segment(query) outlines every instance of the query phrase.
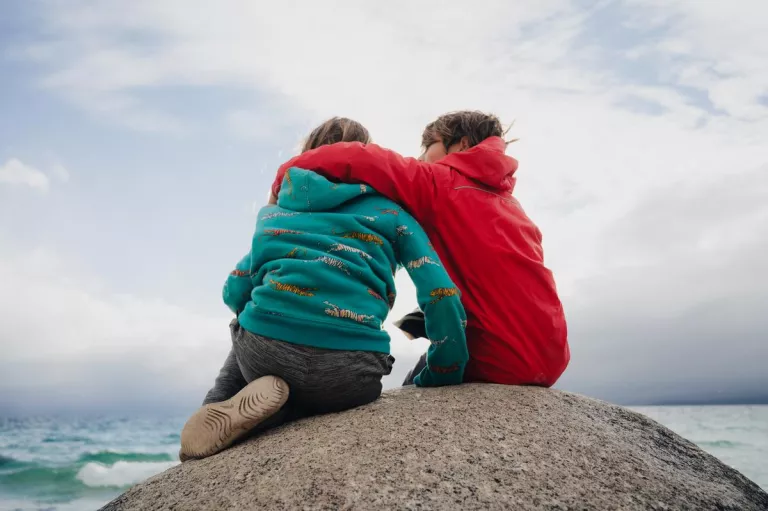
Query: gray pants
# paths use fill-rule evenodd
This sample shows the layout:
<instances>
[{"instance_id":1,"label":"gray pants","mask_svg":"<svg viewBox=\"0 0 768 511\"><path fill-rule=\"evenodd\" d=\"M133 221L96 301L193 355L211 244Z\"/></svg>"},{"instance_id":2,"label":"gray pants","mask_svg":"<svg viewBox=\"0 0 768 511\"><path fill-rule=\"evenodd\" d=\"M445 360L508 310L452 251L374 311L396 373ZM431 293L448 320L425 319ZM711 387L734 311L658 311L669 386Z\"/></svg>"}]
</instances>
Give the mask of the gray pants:
<instances>
[{"instance_id":1,"label":"gray pants","mask_svg":"<svg viewBox=\"0 0 768 511\"><path fill-rule=\"evenodd\" d=\"M417 309L394 322L395 326L413 338L426 338L425 319L423 312L417 308ZM426 353L420 357L415 366L407 375L402 386L414 385L414 379L426 366Z\"/></svg>"},{"instance_id":2,"label":"gray pants","mask_svg":"<svg viewBox=\"0 0 768 511\"><path fill-rule=\"evenodd\" d=\"M382 376L390 374L394 360L391 355L376 352L331 350L299 345L263 337L242 329L235 319L230 325L233 346L212 388L207 394L203 404L223 401L232 397L250 382L263 376L272 375L280 377L288 383L290 390L289 400L280 412L257 430L261 431L287 421L316 414L338 412L375 401L382 392Z\"/></svg>"},{"instance_id":3,"label":"gray pants","mask_svg":"<svg viewBox=\"0 0 768 511\"><path fill-rule=\"evenodd\" d=\"M426 366L426 358L427 354L425 353L420 357L415 366L407 375L402 385L405 386L414 385L414 379Z\"/></svg>"}]
</instances>

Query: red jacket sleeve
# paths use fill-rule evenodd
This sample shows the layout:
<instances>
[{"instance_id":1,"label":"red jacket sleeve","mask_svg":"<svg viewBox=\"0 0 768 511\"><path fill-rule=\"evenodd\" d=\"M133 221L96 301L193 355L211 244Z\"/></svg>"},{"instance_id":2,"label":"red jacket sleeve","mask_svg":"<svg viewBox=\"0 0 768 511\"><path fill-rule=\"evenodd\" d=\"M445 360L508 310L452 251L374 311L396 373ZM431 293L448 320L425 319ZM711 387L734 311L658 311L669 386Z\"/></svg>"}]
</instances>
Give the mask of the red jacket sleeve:
<instances>
[{"instance_id":1,"label":"red jacket sleeve","mask_svg":"<svg viewBox=\"0 0 768 511\"><path fill-rule=\"evenodd\" d=\"M404 158L397 153L372 144L365 145L355 142L322 146L299 155L281 166L272 187L273 194L278 195L285 171L291 166L316 171L330 178L349 183L363 183L369 185L383 195L404 207L421 223L427 223L430 219L424 218L432 212L432 203L437 191L436 178L449 169L443 165L425 163L413 158Z\"/></svg>"}]
</instances>

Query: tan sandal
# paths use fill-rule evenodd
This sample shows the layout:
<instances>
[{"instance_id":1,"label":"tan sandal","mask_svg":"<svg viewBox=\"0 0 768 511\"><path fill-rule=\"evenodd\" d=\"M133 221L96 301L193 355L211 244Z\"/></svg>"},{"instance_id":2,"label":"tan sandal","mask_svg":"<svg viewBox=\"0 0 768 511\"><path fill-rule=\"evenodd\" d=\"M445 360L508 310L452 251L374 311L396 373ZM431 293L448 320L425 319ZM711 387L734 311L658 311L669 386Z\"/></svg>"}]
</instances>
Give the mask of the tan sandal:
<instances>
[{"instance_id":1,"label":"tan sandal","mask_svg":"<svg viewBox=\"0 0 768 511\"><path fill-rule=\"evenodd\" d=\"M179 456L182 461L207 457L222 451L246 433L279 411L287 401L289 394L289 387L285 381L275 376L265 376L251 382L233 397L226 401L204 405L186 423L181 433L181 448Z\"/></svg>"}]
</instances>

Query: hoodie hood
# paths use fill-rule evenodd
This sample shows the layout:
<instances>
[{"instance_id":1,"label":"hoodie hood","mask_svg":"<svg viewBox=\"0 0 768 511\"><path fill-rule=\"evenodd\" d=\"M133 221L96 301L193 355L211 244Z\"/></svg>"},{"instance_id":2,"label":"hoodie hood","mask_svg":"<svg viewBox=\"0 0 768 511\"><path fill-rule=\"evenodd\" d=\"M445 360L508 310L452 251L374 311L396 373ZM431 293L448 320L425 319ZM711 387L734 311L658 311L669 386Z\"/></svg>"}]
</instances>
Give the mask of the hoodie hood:
<instances>
[{"instance_id":1,"label":"hoodie hood","mask_svg":"<svg viewBox=\"0 0 768 511\"><path fill-rule=\"evenodd\" d=\"M517 160L505 154L506 144L501 137L490 137L479 144L466 151L451 153L436 163L449 166L465 176L495 189L511 192L514 188L515 182L514 174L519 166Z\"/></svg>"},{"instance_id":2,"label":"hoodie hood","mask_svg":"<svg viewBox=\"0 0 768 511\"><path fill-rule=\"evenodd\" d=\"M291 167L285 173L278 197L277 205L282 208L300 212L315 212L332 210L345 203L361 196L376 193L371 187L363 184L356 184L334 183L317 173L296 167Z\"/></svg>"}]
</instances>

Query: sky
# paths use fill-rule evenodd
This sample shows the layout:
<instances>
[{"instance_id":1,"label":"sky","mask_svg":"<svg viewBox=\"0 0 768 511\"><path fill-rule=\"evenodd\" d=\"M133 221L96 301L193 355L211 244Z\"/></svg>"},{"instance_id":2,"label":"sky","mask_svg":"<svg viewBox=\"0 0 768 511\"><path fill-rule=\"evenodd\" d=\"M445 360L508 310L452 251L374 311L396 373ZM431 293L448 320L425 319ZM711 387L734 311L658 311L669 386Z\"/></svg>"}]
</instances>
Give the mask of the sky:
<instances>
[{"instance_id":1,"label":"sky","mask_svg":"<svg viewBox=\"0 0 768 511\"><path fill-rule=\"evenodd\" d=\"M130 410L155 413L191 409L203 398L229 349L229 312L221 301L221 284L248 247L256 218L278 166L292 155L313 126L334 114L352 117L368 127L376 142L410 156L418 155L421 129L440 114L462 108L496 113L520 140L507 149L520 163L516 196L543 232L546 263L555 274L568 319L572 363L556 387L625 404L768 400L768 257L768 3L759 1L629 0L446 1L333 2L7 0L0 3L0 414ZM397 387L427 343L406 340L393 330L394 369L385 386ZM404 273L396 279L401 293L391 319L415 307L412 285Z\"/></svg>"}]
</instances>

